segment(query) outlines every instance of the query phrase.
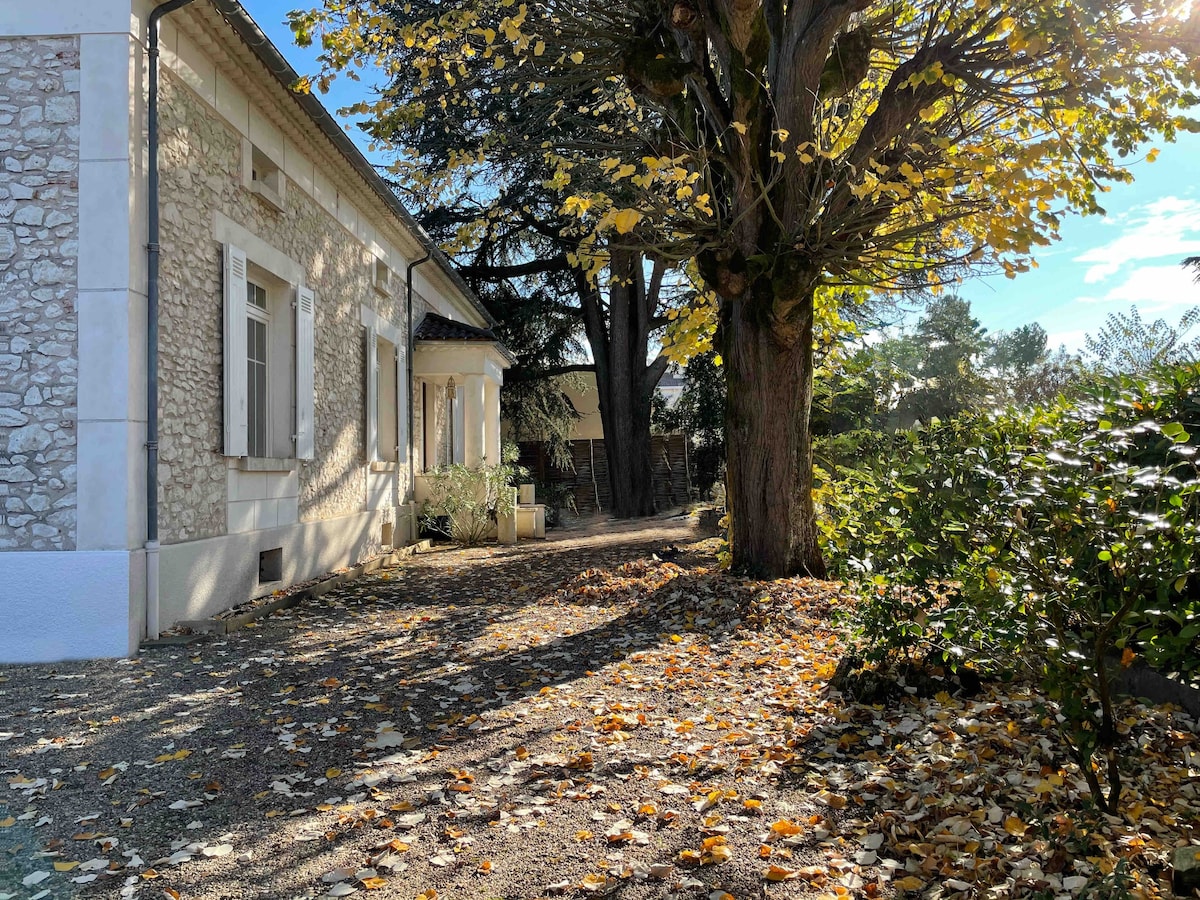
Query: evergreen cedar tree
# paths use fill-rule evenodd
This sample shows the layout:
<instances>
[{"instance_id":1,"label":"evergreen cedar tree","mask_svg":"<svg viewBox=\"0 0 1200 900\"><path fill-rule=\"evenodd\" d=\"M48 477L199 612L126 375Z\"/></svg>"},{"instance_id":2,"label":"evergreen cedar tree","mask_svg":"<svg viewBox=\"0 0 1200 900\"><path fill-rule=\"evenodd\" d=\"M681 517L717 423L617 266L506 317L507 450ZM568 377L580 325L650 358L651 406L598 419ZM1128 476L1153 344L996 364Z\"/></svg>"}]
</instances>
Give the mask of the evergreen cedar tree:
<instances>
[{"instance_id":1,"label":"evergreen cedar tree","mask_svg":"<svg viewBox=\"0 0 1200 900\"><path fill-rule=\"evenodd\" d=\"M493 218L521 214L492 206L476 180L543 167L579 242L569 258L589 280L629 279L621 250L674 264L689 261L713 298L716 337L727 381L728 490L734 567L763 576L824 575L812 502L810 411L814 374L813 343L823 289L863 284L879 290L938 286L979 268L1014 275L1030 267L1034 252L1054 240L1064 215L1099 212L1101 191L1131 178L1123 163L1141 158L1148 143L1197 128L1185 110L1195 103L1200 61L1200 14L1181 21L1175 0L827 0L754 2L750 0L553 0L531 4L508 0L329 0L323 8L292 15L292 27L300 43L321 40L323 68L300 89L322 88L339 72L378 66L389 90L355 110L374 122L376 136L401 148L395 174L418 184L428 200L474 187L480 200L478 222L459 236L468 245ZM416 131L448 127L443 153L404 156Z\"/></svg>"}]
</instances>

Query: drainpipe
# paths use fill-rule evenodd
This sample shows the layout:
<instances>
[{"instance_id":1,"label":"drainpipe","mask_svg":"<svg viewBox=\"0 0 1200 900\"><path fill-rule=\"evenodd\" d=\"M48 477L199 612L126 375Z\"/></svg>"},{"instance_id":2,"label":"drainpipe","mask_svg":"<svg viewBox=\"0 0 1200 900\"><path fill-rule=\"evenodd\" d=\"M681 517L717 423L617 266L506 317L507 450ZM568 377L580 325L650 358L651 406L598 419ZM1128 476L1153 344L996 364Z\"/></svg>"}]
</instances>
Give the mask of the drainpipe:
<instances>
[{"instance_id":1,"label":"drainpipe","mask_svg":"<svg viewBox=\"0 0 1200 900\"><path fill-rule=\"evenodd\" d=\"M147 40L148 62L148 229L147 252L147 338L146 357L147 364L146 519L146 630L148 639L159 637L159 586L158 483L158 346L159 261L160 257L159 231L158 101L158 65L159 59L158 24L163 17L188 4L192 0L169 0L153 10L149 16Z\"/></svg>"},{"instance_id":2,"label":"drainpipe","mask_svg":"<svg viewBox=\"0 0 1200 900\"><path fill-rule=\"evenodd\" d=\"M412 397L413 387L413 357L415 350L413 319L413 289L412 280L414 268L432 259L433 252L430 248L423 257L408 263L406 270L406 319L408 352L406 358L406 389L409 395L407 406L407 446L410 480L410 533L415 543L417 536L417 516L415 506L415 456L414 415Z\"/></svg>"}]
</instances>

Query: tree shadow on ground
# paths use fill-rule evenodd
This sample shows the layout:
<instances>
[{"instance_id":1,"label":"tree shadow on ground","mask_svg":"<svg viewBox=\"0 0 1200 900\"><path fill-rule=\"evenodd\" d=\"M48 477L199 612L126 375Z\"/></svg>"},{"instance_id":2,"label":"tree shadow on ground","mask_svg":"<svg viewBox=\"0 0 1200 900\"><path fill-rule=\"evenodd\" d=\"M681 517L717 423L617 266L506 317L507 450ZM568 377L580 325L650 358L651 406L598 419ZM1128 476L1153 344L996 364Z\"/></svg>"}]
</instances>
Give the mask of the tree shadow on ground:
<instances>
[{"instance_id":1,"label":"tree shadow on ground","mask_svg":"<svg viewBox=\"0 0 1200 900\"><path fill-rule=\"evenodd\" d=\"M297 831L310 821L331 819L311 811L321 800L347 800L345 778L316 783L328 771L371 766L364 743L384 721L406 734L406 751L427 754L449 745L468 753L472 742L488 742L494 756L496 733L510 731L509 723L471 730L471 718L544 694L658 642L655 612L669 607L688 578L686 555L677 576L647 596L588 603L594 623L576 632L555 597L586 569L604 572L646 557L665 543L659 533L639 538L636 531L599 548L549 543L524 553L507 551L449 568L413 566L363 579L317 601L265 620L257 628L180 650L151 653L136 661L106 661L8 669L25 684L0 727L17 735L5 746L11 773L57 770L66 776L8 797L9 811L53 810L53 821L36 833L23 822L0 837L14 861L57 840L72 861L101 855L118 862L122 852L136 848L146 865L188 841L213 843L226 838L250 858L237 868L208 876L235 887L254 884L266 897L297 889L340 857L340 820L318 841L296 841ZM465 651L466 644L540 606L552 631L512 650ZM516 728L501 748L511 749L530 737ZM445 774L418 780L419 790L445 781ZM70 842L81 827L94 837ZM178 801L201 805L167 811ZM105 841L116 834L121 842L106 850ZM271 788L299 775L284 791ZM133 819L130 831L122 831L121 818ZM74 821L99 809L96 820ZM120 878L102 878L114 888Z\"/></svg>"}]
</instances>

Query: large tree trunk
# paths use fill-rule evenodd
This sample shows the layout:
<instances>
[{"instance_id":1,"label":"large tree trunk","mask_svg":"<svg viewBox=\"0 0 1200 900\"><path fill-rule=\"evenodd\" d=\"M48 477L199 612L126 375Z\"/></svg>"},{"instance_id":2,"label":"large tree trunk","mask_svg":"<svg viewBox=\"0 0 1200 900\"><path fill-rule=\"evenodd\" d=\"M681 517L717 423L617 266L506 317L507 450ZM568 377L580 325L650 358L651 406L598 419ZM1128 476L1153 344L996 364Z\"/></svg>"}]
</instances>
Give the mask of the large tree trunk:
<instances>
[{"instance_id":1,"label":"large tree trunk","mask_svg":"<svg viewBox=\"0 0 1200 900\"><path fill-rule=\"evenodd\" d=\"M811 289L782 337L779 328L742 300L723 303L720 342L726 375L727 494L732 526L732 560L734 569L757 577L772 578L803 574L824 579L826 572L819 548L812 492L812 443L810 413L813 388L813 310Z\"/></svg>"},{"instance_id":2,"label":"large tree trunk","mask_svg":"<svg viewBox=\"0 0 1200 900\"><path fill-rule=\"evenodd\" d=\"M650 420L651 407L649 397L631 387L620 391L617 384L613 384L606 410L602 403L601 409L613 515L619 518L628 518L652 515L656 510L653 485L653 463L651 449ZM643 378L636 374L632 381L640 388ZM624 378L614 380L622 383Z\"/></svg>"},{"instance_id":3,"label":"large tree trunk","mask_svg":"<svg viewBox=\"0 0 1200 900\"><path fill-rule=\"evenodd\" d=\"M615 249L611 254L614 282L609 290L608 314L606 322L598 292L582 292L585 326L594 361L611 496L611 513L620 519L652 515L655 511L650 429L652 396L667 363L664 358L647 365L647 355L650 320L657 297L657 283L647 289L641 254Z\"/></svg>"}]
</instances>

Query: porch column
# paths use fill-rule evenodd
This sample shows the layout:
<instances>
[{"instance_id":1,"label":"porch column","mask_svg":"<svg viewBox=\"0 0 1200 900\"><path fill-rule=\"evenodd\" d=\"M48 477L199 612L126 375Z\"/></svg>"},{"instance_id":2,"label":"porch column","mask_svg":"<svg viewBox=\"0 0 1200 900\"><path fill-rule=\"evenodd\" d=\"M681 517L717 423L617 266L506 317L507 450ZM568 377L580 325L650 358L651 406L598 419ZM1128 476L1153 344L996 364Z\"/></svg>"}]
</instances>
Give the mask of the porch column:
<instances>
[{"instance_id":1,"label":"porch column","mask_svg":"<svg viewBox=\"0 0 1200 900\"><path fill-rule=\"evenodd\" d=\"M485 403L484 407L485 421L485 454L489 465L497 465L501 462L500 395L500 385L489 377L485 384Z\"/></svg>"},{"instance_id":2,"label":"porch column","mask_svg":"<svg viewBox=\"0 0 1200 900\"><path fill-rule=\"evenodd\" d=\"M473 374L466 376L464 394L464 462L467 467L474 468L482 465L486 447L485 436L486 410L485 394L486 376Z\"/></svg>"}]
</instances>

